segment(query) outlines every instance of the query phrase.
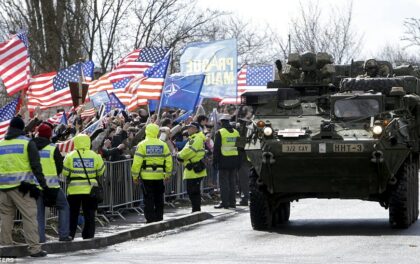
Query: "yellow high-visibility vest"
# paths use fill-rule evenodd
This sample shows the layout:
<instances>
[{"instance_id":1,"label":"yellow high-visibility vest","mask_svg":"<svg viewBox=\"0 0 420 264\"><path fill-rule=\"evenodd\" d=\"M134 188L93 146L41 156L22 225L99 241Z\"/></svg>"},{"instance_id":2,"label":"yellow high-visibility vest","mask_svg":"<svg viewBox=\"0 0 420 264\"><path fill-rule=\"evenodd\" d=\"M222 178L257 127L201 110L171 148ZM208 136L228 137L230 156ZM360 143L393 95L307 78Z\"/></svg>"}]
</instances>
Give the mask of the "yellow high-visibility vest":
<instances>
[{"instance_id":1,"label":"yellow high-visibility vest","mask_svg":"<svg viewBox=\"0 0 420 264\"><path fill-rule=\"evenodd\" d=\"M90 194L92 186L98 186L98 181L97 183L96 177L101 177L105 170L105 165L101 156L91 150L79 150L85 166L87 174L91 183L87 180L86 174L83 167L82 162L76 150L74 150L66 155L64 162L63 171L63 176L68 177L70 181L69 185L68 183L67 194L69 195L86 194Z\"/></svg>"},{"instance_id":2,"label":"yellow high-visibility vest","mask_svg":"<svg viewBox=\"0 0 420 264\"><path fill-rule=\"evenodd\" d=\"M224 156L238 156L238 151L236 146L235 146L237 138L239 138L239 133L235 128L233 132L229 132L227 129L223 128L218 131L220 131L221 139L221 154Z\"/></svg>"},{"instance_id":3,"label":"yellow high-visibility vest","mask_svg":"<svg viewBox=\"0 0 420 264\"><path fill-rule=\"evenodd\" d=\"M142 141L138 144L133 163L132 170L133 177L136 178L138 177L140 172L141 179L150 180L160 180L165 178L171 175L172 171L172 158L167 144L159 139L155 138L149 138Z\"/></svg>"},{"instance_id":4,"label":"yellow high-visibility vest","mask_svg":"<svg viewBox=\"0 0 420 264\"><path fill-rule=\"evenodd\" d=\"M39 185L39 184L31 169L30 164L29 157L27 149L29 143L31 139L24 136L20 136L10 140L0 140L0 189L9 189L14 188L20 185L20 182L24 181L28 182L32 184Z\"/></svg>"},{"instance_id":5,"label":"yellow high-visibility vest","mask_svg":"<svg viewBox=\"0 0 420 264\"><path fill-rule=\"evenodd\" d=\"M42 166L43 174L44 174L47 185L51 188L60 188L59 179L57 173L56 166L54 158L54 154L56 146L53 144L49 144L39 151L41 164Z\"/></svg>"}]
</instances>

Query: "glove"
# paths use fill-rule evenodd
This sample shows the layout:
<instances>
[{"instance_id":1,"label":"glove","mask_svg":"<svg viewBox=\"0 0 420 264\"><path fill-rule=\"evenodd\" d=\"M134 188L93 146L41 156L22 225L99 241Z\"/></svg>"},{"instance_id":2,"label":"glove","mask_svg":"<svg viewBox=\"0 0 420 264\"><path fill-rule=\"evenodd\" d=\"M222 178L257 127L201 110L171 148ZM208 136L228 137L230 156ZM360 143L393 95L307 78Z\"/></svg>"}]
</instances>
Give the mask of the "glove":
<instances>
[{"instance_id":1,"label":"glove","mask_svg":"<svg viewBox=\"0 0 420 264\"><path fill-rule=\"evenodd\" d=\"M43 195L44 205L48 207L52 207L56 205L56 199L58 192L59 188L51 188L45 187L47 188L43 188Z\"/></svg>"},{"instance_id":2,"label":"glove","mask_svg":"<svg viewBox=\"0 0 420 264\"><path fill-rule=\"evenodd\" d=\"M23 196L25 196L31 189L31 184L27 182L24 181L23 180L18 188L18 189L22 194L23 192Z\"/></svg>"},{"instance_id":3,"label":"glove","mask_svg":"<svg viewBox=\"0 0 420 264\"><path fill-rule=\"evenodd\" d=\"M37 188L37 186L31 184L30 191L29 190L30 197L35 198L33 199L37 200L41 194L41 190Z\"/></svg>"}]
</instances>

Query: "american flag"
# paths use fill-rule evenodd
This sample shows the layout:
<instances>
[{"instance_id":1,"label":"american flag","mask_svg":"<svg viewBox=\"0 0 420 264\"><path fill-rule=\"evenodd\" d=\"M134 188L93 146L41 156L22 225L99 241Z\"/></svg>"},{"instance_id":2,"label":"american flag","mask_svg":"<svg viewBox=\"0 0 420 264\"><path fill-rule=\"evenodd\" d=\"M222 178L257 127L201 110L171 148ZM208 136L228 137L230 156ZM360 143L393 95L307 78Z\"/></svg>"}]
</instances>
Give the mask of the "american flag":
<instances>
[{"instance_id":1,"label":"american flag","mask_svg":"<svg viewBox=\"0 0 420 264\"><path fill-rule=\"evenodd\" d=\"M81 74L80 68L82 67L82 71L86 81L92 81L94 65L92 61L89 61L82 64L78 63L74 64L69 67L62 70L57 73L53 72L37 75L32 78L30 82L29 89L27 93L28 101L28 108L30 112L35 110L36 106L40 106L41 109L45 109L58 106L70 106L73 104L69 87L68 82L78 82Z\"/></svg>"},{"instance_id":2,"label":"american flag","mask_svg":"<svg viewBox=\"0 0 420 264\"><path fill-rule=\"evenodd\" d=\"M145 70L146 70L158 62L164 57L168 50L167 48L159 47L148 47L136 50L125 57L121 60L113 70L109 74L109 80L113 82L118 81L124 78L143 74Z\"/></svg>"},{"instance_id":3,"label":"american flag","mask_svg":"<svg viewBox=\"0 0 420 264\"><path fill-rule=\"evenodd\" d=\"M58 148L61 153L66 153L70 152L74 150L74 143L72 138L62 142L58 142L56 143L56 147Z\"/></svg>"},{"instance_id":4,"label":"american flag","mask_svg":"<svg viewBox=\"0 0 420 264\"><path fill-rule=\"evenodd\" d=\"M238 72L237 81L238 79L237 88L237 98L224 98L220 103L221 105L230 104L240 104L240 97L244 92L249 91L261 89L265 89L267 86L267 82L274 80L274 65L244 65Z\"/></svg>"},{"instance_id":5,"label":"american flag","mask_svg":"<svg viewBox=\"0 0 420 264\"><path fill-rule=\"evenodd\" d=\"M142 105L146 105L148 102L148 100L156 100L160 99L168 66L170 61L170 56L171 52L169 50L163 59L150 68L144 72L144 77L139 77L133 78L131 82L127 86L127 88L133 96L132 97L129 105L127 109L131 111Z\"/></svg>"},{"instance_id":6,"label":"american flag","mask_svg":"<svg viewBox=\"0 0 420 264\"><path fill-rule=\"evenodd\" d=\"M61 153L68 153L74 150L74 143L73 138L71 138L67 140L62 142L57 142L56 145L60 152ZM94 131L98 129L103 128L103 120L102 118L92 124L88 127L84 129L81 133L82 134L86 134L90 136Z\"/></svg>"},{"instance_id":7,"label":"american flag","mask_svg":"<svg viewBox=\"0 0 420 264\"><path fill-rule=\"evenodd\" d=\"M81 114L81 118L83 118L92 117L96 115L95 107L94 107L92 102L91 102L84 104L84 109L82 113Z\"/></svg>"},{"instance_id":8,"label":"american flag","mask_svg":"<svg viewBox=\"0 0 420 264\"><path fill-rule=\"evenodd\" d=\"M90 83L89 90L90 97L100 91L106 91L114 93L124 105L129 105L132 95L125 89L128 83L132 80L134 76L143 76L143 73L149 68L162 59L168 50L167 48L146 47L142 49L138 49L132 52L123 58L112 71L105 74L98 79Z\"/></svg>"},{"instance_id":9,"label":"american flag","mask_svg":"<svg viewBox=\"0 0 420 264\"><path fill-rule=\"evenodd\" d=\"M1 141L4 137L6 133L10 123L10 120L15 116L16 110L18 104L19 98L17 98L5 105L4 107L0 108L0 139Z\"/></svg>"},{"instance_id":10,"label":"american flag","mask_svg":"<svg viewBox=\"0 0 420 264\"><path fill-rule=\"evenodd\" d=\"M105 106L105 113L107 113L111 112L112 109L125 109L125 106L118 98L114 93L112 93L108 95L110 100Z\"/></svg>"},{"instance_id":11,"label":"american flag","mask_svg":"<svg viewBox=\"0 0 420 264\"><path fill-rule=\"evenodd\" d=\"M129 62L138 61L136 60L140 57L139 56L141 49L135 49L135 50L131 52L121 59L120 60L115 66L114 69L118 68L121 65L127 62Z\"/></svg>"},{"instance_id":12,"label":"american flag","mask_svg":"<svg viewBox=\"0 0 420 264\"><path fill-rule=\"evenodd\" d=\"M30 76L30 61L28 49L28 40L26 34L22 32L17 34L13 36L8 40L0 43L0 77L2 80L8 94L12 95L21 90L26 88L29 82Z\"/></svg>"},{"instance_id":13,"label":"american flag","mask_svg":"<svg viewBox=\"0 0 420 264\"><path fill-rule=\"evenodd\" d=\"M61 112L57 113L53 116L47 119L47 122L54 125L63 124L67 125L67 116L65 112Z\"/></svg>"}]
</instances>

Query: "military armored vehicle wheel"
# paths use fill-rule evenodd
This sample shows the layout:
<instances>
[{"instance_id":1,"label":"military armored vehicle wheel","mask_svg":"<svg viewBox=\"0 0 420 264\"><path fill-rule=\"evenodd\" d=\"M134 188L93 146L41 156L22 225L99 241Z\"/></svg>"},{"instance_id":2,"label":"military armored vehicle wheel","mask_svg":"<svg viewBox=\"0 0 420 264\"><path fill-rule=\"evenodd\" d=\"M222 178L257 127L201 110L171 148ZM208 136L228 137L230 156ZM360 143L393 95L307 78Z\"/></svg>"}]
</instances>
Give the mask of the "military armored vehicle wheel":
<instances>
[{"instance_id":1,"label":"military armored vehicle wheel","mask_svg":"<svg viewBox=\"0 0 420 264\"><path fill-rule=\"evenodd\" d=\"M272 216L276 219L273 220L274 224L283 224L288 222L289 221L290 213L290 202L284 202L286 203L281 203L277 209L276 210L274 215Z\"/></svg>"},{"instance_id":2,"label":"military armored vehicle wheel","mask_svg":"<svg viewBox=\"0 0 420 264\"><path fill-rule=\"evenodd\" d=\"M418 161L412 160L409 157L404 163L400 169L397 175L397 179L398 181L395 187L391 192L389 206L389 219L390 223L393 228L408 228L411 224L417 220L418 216Z\"/></svg>"},{"instance_id":3,"label":"military armored vehicle wheel","mask_svg":"<svg viewBox=\"0 0 420 264\"><path fill-rule=\"evenodd\" d=\"M256 182L258 177L254 171L250 174L250 212L251 224L254 230L267 230L273 226L273 215L269 205L267 196L259 190Z\"/></svg>"}]
</instances>

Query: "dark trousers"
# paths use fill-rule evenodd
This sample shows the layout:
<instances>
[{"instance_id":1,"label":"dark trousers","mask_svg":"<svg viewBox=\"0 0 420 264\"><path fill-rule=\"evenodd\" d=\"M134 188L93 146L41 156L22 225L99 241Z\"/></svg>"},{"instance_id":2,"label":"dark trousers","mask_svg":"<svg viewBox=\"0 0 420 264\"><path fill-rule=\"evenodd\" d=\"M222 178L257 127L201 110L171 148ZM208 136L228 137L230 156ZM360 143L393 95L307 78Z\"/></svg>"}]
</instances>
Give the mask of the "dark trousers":
<instances>
[{"instance_id":1,"label":"dark trousers","mask_svg":"<svg viewBox=\"0 0 420 264\"><path fill-rule=\"evenodd\" d=\"M243 196L241 196L241 200L245 202L248 202L249 198L249 180L250 168L251 168L248 162L244 161L244 163L243 161L240 168L238 171L239 189Z\"/></svg>"},{"instance_id":2,"label":"dark trousers","mask_svg":"<svg viewBox=\"0 0 420 264\"><path fill-rule=\"evenodd\" d=\"M148 224L149 223L163 220L164 202L164 193L165 189L163 180L142 180L144 196L144 203L145 205L144 210L144 214Z\"/></svg>"},{"instance_id":3,"label":"dark trousers","mask_svg":"<svg viewBox=\"0 0 420 264\"><path fill-rule=\"evenodd\" d=\"M84 194L80 195L69 195L67 199L70 207L70 235L74 238L76 233L78 221L78 217L80 212L80 207L82 207L83 214L84 218L84 225L83 229L82 234L83 239L93 238L95 233L95 212L97 208L97 202L95 198L91 198L89 194Z\"/></svg>"},{"instance_id":4,"label":"dark trousers","mask_svg":"<svg viewBox=\"0 0 420 264\"><path fill-rule=\"evenodd\" d=\"M234 207L236 204L236 188L235 181L237 174L237 169L219 169L219 179L222 205L225 206Z\"/></svg>"},{"instance_id":5,"label":"dark trousers","mask_svg":"<svg viewBox=\"0 0 420 264\"><path fill-rule=\"evenodd\" d=\"M192 212L201 211L201 190L200 186L202 178L201 176L200 178L192 179L186 179L187 191L187 193L191 202L192 208Z\"/></svg>"}]
</instances>

